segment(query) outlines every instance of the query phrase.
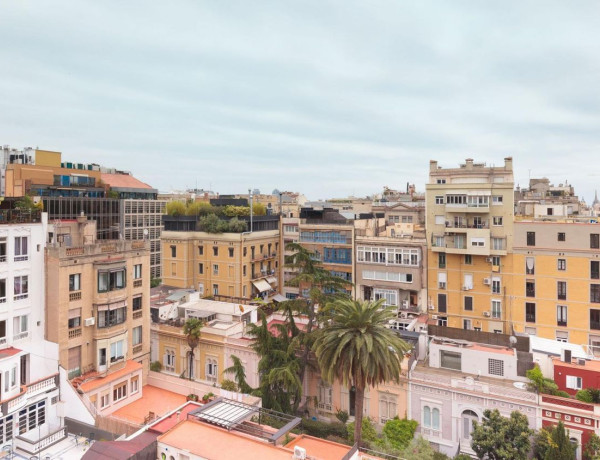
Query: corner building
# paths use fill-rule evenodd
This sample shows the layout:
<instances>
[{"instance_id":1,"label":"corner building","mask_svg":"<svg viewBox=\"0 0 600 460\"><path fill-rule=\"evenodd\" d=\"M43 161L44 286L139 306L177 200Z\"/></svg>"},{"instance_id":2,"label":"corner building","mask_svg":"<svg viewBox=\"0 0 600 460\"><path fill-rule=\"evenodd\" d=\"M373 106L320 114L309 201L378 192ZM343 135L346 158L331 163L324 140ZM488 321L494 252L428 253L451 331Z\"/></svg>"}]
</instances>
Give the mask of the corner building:
<instances>
[{"instance_id":1,"label":"corner building","mask_svg":"<svg viewBox=\"0 0 600 460\"><path fill-rule=\"evenodd\" d=\"M491 332L510 333L510 294L509 289L511 285L514 208L514 186L512 158L507 157L502 167L488 167L469 158L457 168L439 168L437 161L430 161L429 181L426 187L426 230L428 250L428 314L441 326L445 326Z\"/></svg>"}]
</instances>

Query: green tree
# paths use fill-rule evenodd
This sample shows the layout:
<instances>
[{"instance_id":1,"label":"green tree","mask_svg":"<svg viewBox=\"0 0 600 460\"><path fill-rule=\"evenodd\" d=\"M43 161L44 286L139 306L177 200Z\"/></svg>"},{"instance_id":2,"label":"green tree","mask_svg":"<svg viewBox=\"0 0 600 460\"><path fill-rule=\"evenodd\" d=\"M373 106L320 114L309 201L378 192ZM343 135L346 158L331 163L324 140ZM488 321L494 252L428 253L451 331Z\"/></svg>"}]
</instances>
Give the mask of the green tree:
<instances>
[{"instance_id":1,"label":"green tree","mask_svg":"<svg viewBox=\"0 0 600 460\"><path fill-rule=\"evenodd\" d=\"M383 429L383 434L392 447L399 450L406 448L414 436L418 424L415 420L401 419L393 419L386 422Z\"/></svg>"},{"instance_id":2,"label":"green tree","mask_svg":"<svg viewBox=\"0 0 600 460\"><path fill-rule=\"evenodd\" d=\"M586 388L588 389L579 390L576 395L576 399L584 402L598 404L596 403L600 403L600 389L596 388Z\"/></svg>"},{"instance_id":3,"label":"green tree","mask_svg":"<svg viewBox=\"0 0 600 460\"><path fill-rule=\"evenodd\" d=\"M482 423L474 422L474 427L471 434L472 438L471 446L479 458L486 458L490 460L523 460L527 459L530 448L530 437L534 432L529 428L527 417L518 411L513 411L509 418L501 416L498 410L484 410L484 417Z\"/></svg>"},{"instance_id":4,"label":"green tree","mask_svg":"<svg viewBox=\"0 0 600 460\"><path fill-rule=\"evenodd\" d=\"M256 202L254 202L252 207L253 211L253 215L258 216L262 216L266 215L266 208L264 204Z\"/></svg>"},{"instance_id":5,"label":"green tree","mask_svg":"<svg viewBox=\"0 0 600 460\"><path fill-rule=\"evenodd\" d=\"M584 454L588 460L600 460L600 437L593 433L592 433L588 441L585 446Z\"/></svg>"},{"instance_id":6,"label":"green tree","mask_svg":"<svg viewBox=\"0 0 600 460\"><path fill-rule=\"evenodd\" d=\"M544 376L539 366L536 364L534 368L527 371L526 374L527 377L530 381L529 385L531 389L540 393L558 395L558 385L552 379L544 377Z\"/></svg>"},{"instance_id":7,"label":"green tree","mask_svg":"<svg viewBox=\"0 0 600 460\"><path fill-rule=\"evenodd\" d=\"M436 458L436 454L430 444L427 440L420 436L416 439L413 439L410 443L401 453L398 457L404 460L433 460Z\"/></svg>"},{"instance_id":8,"label":"green tree","mask_svg":"<svg viewBox=\"0 0 600 460\"><path fill-rule=\"evenodd\" d=\"M553 428L552 427L548 428L542 428L536 432L533 441L533 454L535 459L540 460L544 460L550 445Z\"/></svg>"},{"instance_id":9,"label":"green tree","mask_svg":"<svg viewBox=\"0 0 600 460\"><path fill-rule=\"evenodd\" d=\"M233 374L237 386L242 393L249 394L252 392L252 388L248 384L246 380L246 376L245 369L241 360L235 355L231 355L231 357L233 364L224 371L224 373Z\"/></svg>"},{"instance_id":10,"label":"green tree","mask_svg":"<svg viewBox=\"0 0 600 460\"><path fill-rule=\"evenodd\" d=\"M373 302L358 300L338 299L330 306L332 317L318 333L313 346L323 379L331 382L336 378L346 387L353 386L356 392L355 405L355 429L354 438L360 446L364 396L366 387L392 381L399 382L403 355L409 348L387 325L389 320L397 316L393 307L383 307L383 299Z\"/></svg>"},{"instance_id":11,"label":"green tree","mask_svg":"<svg viewBox=\"0 0 600 460\"><path fill-rule=\"evenodd\" d=\"M545 460L575 460L576 456L575 454L577 446L572 444L569 439L567 432L562 421L561 420L555 428L552 431L548 449L546 450Z\"/></svg>"},{"instance_id":12,"label":"green tree","mask_svg":"<svg viewBox=\"0 0 600 460\"><path fill-rule=\"evenodd\" d=\"M189 318L184 324L183 328L183 332L186 337L188 344L190 348L189 361L189 379L191 380L193 377L194 353L195 348L197 347L200 339L201 334L201 330L204 324L200 319L196 318Z\"/></svg>"},{"instance_id":13,"label":"green tree","mask_svg":"<svg viewBox=\"0 0 600 460\"><path fill-rule=\"evenodd\" d=\"M377 432L370 418L368 417L363 417L361 422L362 424L361 435L361 439L369 445L370 445L378 440ZM355 422L348 423L348 439L352 445L355 441L356 426Z\"/></svg>"},{"instance_id":14,"label":"green tree","mask_svg":"<svg viewBox=\"0 0 600 460\"><path fill-rule=\"evenodd\" d=\"M210 214L215 214L215 209L210 203L201 201L193 201L188 203L186 207L186 215L191 216L204 216Z\"/></svg>"},{"instance_id":15,"label":"green tree","mask_svg":"<svg viewBox=\"0 0 600 460\"><path fill-rule=\"evenodd\" d=\"M171 216L182 216L186 214L186 207L184 203L180 201L171 201L167 203L166 208L166 214L170 215Z\"/></svg>"}]
</instances>

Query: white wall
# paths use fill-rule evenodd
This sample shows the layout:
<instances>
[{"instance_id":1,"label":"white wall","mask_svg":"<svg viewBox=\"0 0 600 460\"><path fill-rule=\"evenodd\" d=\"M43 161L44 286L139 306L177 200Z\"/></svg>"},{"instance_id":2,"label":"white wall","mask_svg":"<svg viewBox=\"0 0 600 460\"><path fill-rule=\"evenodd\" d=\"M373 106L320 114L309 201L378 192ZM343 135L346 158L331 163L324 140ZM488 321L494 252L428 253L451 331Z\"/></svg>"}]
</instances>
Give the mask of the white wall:
<instances>
[{"instance_id":1,"label":"white wall","mask_svg":"<svg viewBox=\"0 0 600 460\"><path fill-rule=\"evenodd\" d=\"M69 382L67 372L62 366L59 370L61 399L64 403L65 409L65 416L77 421L91 425L95 425L95 421L94 417L86 407L81 398Z\"/></svg>"}]
</instances>

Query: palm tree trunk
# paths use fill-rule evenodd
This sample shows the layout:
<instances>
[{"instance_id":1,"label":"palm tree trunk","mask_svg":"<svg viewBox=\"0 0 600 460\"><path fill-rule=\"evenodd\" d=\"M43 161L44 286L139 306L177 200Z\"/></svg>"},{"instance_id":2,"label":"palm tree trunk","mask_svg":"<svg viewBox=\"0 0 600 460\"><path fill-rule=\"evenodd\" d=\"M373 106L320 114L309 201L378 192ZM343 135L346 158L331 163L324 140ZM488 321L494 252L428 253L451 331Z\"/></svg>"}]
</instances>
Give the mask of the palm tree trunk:
<instances>
[{"instance_id":1,"label":"palm tree trunk","mask_svg":"<svg viewBox=\"0 0 600 460\"><path fill-rule=\"evenodd\" d=\"M192 380L192 370L194 359L194 348L191 348L190 357L190 361L188 365L189 367L189 380Z\"/></svg>"},{"instance_id":2,"label":"palm tree trunk","mask_svg":"<svg viewBox=\"0 0 600 460\"><path fill-rule=\"evenodd\" d=\"M355 421L354 440L360 448L361 442L362 423L363 415L364 393L364 387L355 386Z\"/></svg>"}]
</instances>

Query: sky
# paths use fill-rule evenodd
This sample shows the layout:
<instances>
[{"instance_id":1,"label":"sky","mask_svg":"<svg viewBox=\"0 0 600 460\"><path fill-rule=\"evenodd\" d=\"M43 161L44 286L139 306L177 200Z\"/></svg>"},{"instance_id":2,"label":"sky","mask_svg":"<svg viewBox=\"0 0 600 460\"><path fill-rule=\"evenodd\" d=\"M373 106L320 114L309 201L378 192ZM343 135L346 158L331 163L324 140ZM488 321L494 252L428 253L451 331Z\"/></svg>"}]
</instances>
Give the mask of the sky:
<instances>
[{"instance_id":1,"label":"sky","mask_svg":"<svg viewBox=\"0 0 600 460\"><path fill-rule=\"evenodd\" d=\"M568 180L589 203L600 179L600 27L600 1L437 1L219 0L120 1L0 0L0 144L60 151L66 161L91 162L126 170L164 192L196 187L224 193L243 193L253 187L269 194L274 189L300 191L311 199L377 194L385 186L404 189L409 181L423 191L431 158L451 168L468 158L502 167L504 156L514 157L515 183L526 187L529 177L547 177L556 184Z\"/></svg>"}]
</instances>

